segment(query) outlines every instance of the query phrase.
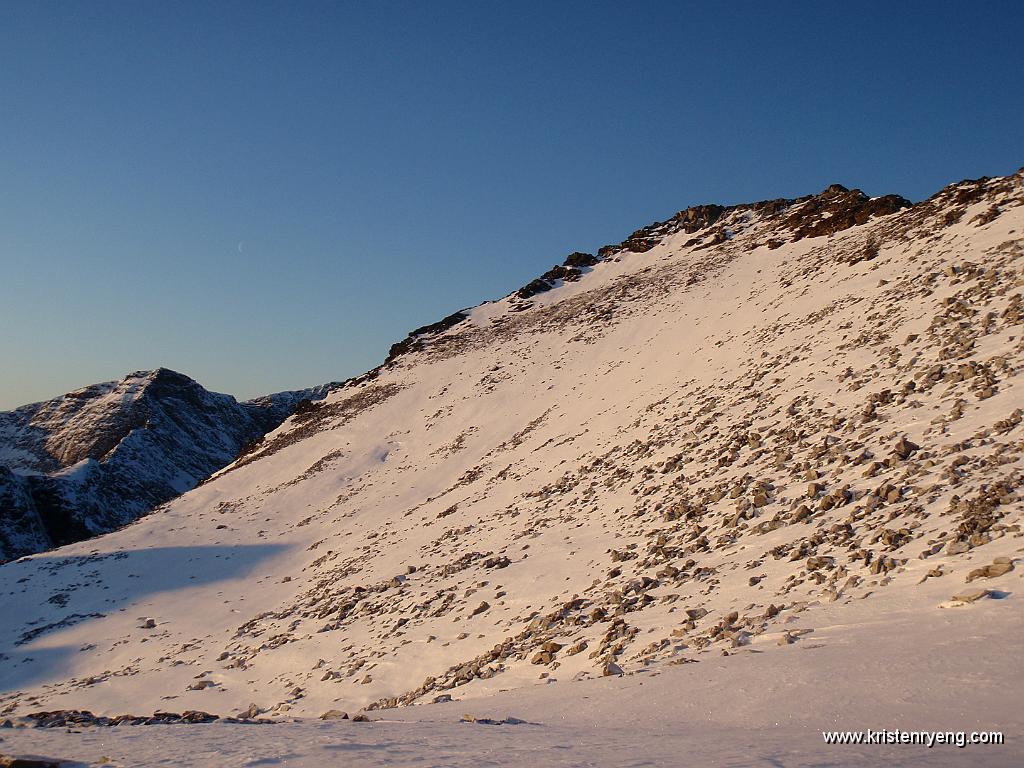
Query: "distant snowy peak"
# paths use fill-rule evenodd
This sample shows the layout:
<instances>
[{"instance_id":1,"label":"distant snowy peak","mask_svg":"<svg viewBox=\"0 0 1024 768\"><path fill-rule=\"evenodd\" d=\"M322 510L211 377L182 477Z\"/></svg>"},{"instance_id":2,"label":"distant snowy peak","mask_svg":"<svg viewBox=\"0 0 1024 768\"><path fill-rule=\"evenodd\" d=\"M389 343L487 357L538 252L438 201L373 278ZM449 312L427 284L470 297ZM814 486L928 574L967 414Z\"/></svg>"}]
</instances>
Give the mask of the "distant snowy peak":
<instances>
[{"instance_id":1,"label":"distant snowy peak","mask_svg":"<svg viewBox=\"0 0 1024 768\"><path fill-rule=\"evenodd\" d=\"M118 381L87 386L51 400L0 413L0 466L6 470L0 478L0 560L94 535L125 524L190 488L235 458L243 448L283 422L303 400L317 400L339 385L330 384L315 388L279 393L240 404L233 396L209 392L191 378L166 368L132 373Z\"/></svg>"},{"instance_id":2,"label":"distant snowy peak","mask_svg":"<svg viewBox=\"0 0 1024 768\"><path fill-rule=\"evenodd\" d=\"M332 392L345 386L345 382L331 382L323 385L297 390L290 390L259 397L243 402L242 405L250 409L261 422L269 426L263 432L269 432L294 413L299 404L304 401L317 401L322 399Z\"/></svg>"},{"instance_id":3,"label":"distant snowy peak","mask_svg":"<svg viewBox=\"0 0 1024 768\"><path fill-rule=\"evenodd\" d=\"M51 400L26 406L0 415L6 442L23 450L22 461L5 461L13 471L48 473L88 458L101 460L135 429L152 427L154 419L160 420L164 402L169 402L203 413L230 408L237 405L233 397L208 392L191 379L168 369L161 368L156 370L135 372L118 381L90 385Z\"/></svg>"}]
</instances>

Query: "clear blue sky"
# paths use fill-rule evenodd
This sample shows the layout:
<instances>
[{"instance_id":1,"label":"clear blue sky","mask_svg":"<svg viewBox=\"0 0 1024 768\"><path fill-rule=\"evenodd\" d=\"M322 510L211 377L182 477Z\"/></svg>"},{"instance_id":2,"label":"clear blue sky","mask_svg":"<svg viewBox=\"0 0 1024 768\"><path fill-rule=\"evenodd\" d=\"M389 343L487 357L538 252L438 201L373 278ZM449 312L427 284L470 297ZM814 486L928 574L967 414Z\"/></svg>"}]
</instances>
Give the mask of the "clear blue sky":
<instances>
[{"instance_id":1,"label":"clear blue sky","mask_svg":"<svg viewBox=\"0 0 1024 768\"><path fill-rule=\"evenodd\" d=\"M233 2L10 2L0 6L0 409L54 396L72 388L161 364L189 374L209 388L245 397L352 376L374 366L409 329L516 289L575 249L591 251L693 203L729 203L817 192L832 182L919 199L960 178L1011 173L1024 163L1024 13L1019 2L751 3Z\"/></svg>"}]
</instances>

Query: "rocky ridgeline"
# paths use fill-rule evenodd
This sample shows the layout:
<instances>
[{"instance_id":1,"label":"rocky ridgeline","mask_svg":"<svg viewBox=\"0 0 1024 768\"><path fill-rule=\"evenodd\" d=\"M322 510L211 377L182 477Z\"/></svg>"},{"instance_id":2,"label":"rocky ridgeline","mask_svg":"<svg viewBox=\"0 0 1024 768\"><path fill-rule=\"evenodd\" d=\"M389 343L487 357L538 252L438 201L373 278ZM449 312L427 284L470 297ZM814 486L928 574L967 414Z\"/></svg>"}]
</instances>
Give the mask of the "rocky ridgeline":
<instances>
[{"instance_id":1,"label":"rocky ridgeline","mask_svg":"<svg viewBox=\"0 0 1024 768\"><path fill-rule=\"evenodd\" d=\"M620 244L601 246L596 257L590 253L574 252L558 265L513 293L513 297L525 301L567 282L576 282L586 270L603 260L614 258L624 253L641 253L649 251L669 236L680 232L702 234L687 241L685 245L707 247L723 243L752 218L778 220L778 230L794 242L804 238L830 235L911 206L910 201L896 194L871 199L860 190L850 190L839 184L832 184L820 194L793 199L777 199L725 207L715 204L693 206L679 212L665 222L656 222L633 233ZM464 310L409 332L407 338L391 346L385 365L410 352L424 349L426 341L434 341L469 316ZM771 237L767 243L769 248L779 248L786 240ZM520 312L528 309L530 304L516 304L515 309Z\"/></svg>"},{"instance_id":2,"label":"rocky ridgeline","mask_svg":"<svg viewBox=\"0 0 1024 768\"><path fill-rule=\"evenodd\" d=\"M526 308L518 295L486 322L462 323L422 334L392 363L320 404L308 406L262 446L205 487L219 506L190 510L192 523L216 544L225 522L258 538L285 537L301 554L289 562L261 581L207 636L175 629L188 615L145 622L116 643L131 643L131 665L120 667L102 652L91 663L97 672L3 695L0 707L14 713L88 695L93 687L142 674L168 698L261 696L257 715L331 712L334 702L369 710L446 701L484 691L650 671L745 653L816 645L823 608L875 601L881 617L896 598L932 609L983 611L988 600L1014 598L1023 554L1024 433L1020 390L1024 368L1024 198L1019 177L962 182L915 206L833 187L818 196L730 209L704 205L636 236L635 246L580 266L579 291ZM359 474L346 462L369 442L372 470ZM80 615L73 593L64 610Z\"/></svg>"},{"instance_id":3,"label":"rocky ridgeline","mask_svg":"<svg viewBox=\"0 0 1024 768\"><path fill-rule=\"evenodd\" d=\"M567 282L576 282L587 269L604 260L614 258L624 253L645 253L661 243L666 237L680 232L703 234L687 241L685 245L707 247L721 244L754 218L772 220L780 236L768 238L765 243L747 242L748 250L763 244L771 249L806 238L831 235L913 206L905 197L893 194L872 198L858 189L850 190L840 184L832 184L819 194L790 199L783 198L728 206L709 204L693 206L680 211L668 220L654 223L636 231L619 244L601 246L596 257L590 253L574 252L558 265L513 293L515 298L527 300ZM391 346L384 367L412 351L423 351L427 342L443 341L443 335L468 317L467 310L460 310L438 321L410 331L407 337ZM955 195L955 207L945 213L949 224L958 221L957 213L979 195L988 179L982 178L953 185L917 207L927 208L951 194ZM345 384L358 383L375 377L381 369L377 368L360 377L348 380ZM519 304L519 312L530 306Z\"/></svg>"},{"instance_id":4,"label":"rocky ridgeline","mask_svg":"<svg viewBox=\"0 0 1024 768\"><path fill-rule=\"evenodd\" d=\"M831 235L911 206L910 201L895 194L871 199L860 190L850 190L839 184L832 184L818 195L789 199L777 199L725 207L717 205L698 205L681 211L667 221L655 223L637 231L620 244L604 246L597 252L600 258L609 258L624 252L641 253L651 250L669 236L681 232L689 234L702 233L700 237L687 240L686 245L707 247L725 242L746 222L754 218L773 222L777 235L767 241L768 248L778 248L785 242L795 242L804 238ZM751 248L761 243L750 243Z\"/></svg>"},{"instance_id":5,"label":"rocky ridgeline","mask_svg":"<svg viewBox=\"0 0 1024 768\"><path fill-rule=\"evenodd\" d=\"M566 283L578 281L585 271L600 261L591 254L579 252L574 252L567 257L561 265L557 265L539 277L516 291L511 295L521 300L526 300ZM428 341L432 343L443 343L445 339L444 334L466 319L469 315L467 310L460 310L438 321L410 331L406 338L390 347L388 355L383 366L372 371L364 376L375 377L380 370L406 354L424 349ZM519 305L520 309L528 309L528 305Z\"/></svg>"}]
</instances>

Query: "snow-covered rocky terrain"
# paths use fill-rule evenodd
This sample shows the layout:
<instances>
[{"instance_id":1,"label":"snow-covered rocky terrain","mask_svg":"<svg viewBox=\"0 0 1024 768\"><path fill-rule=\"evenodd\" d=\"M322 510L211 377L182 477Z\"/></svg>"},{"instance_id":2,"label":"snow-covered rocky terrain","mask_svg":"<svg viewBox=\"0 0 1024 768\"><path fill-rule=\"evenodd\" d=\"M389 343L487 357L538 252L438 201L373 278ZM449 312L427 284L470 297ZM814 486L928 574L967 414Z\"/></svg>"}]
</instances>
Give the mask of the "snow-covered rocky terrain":
<instances>
[{"instance_id":1,"label":"snow-covered rocky terrain","mask_svg":"<svg viewBox=\"0 0 1024 768\"><path fill-rule=\"evenodd\" d=\"M579 253L518 292L427 325L393 348L387 363L302 409L208 481L120 531L0 566L0 711L13 727L0 731L0 753L38 753L107 765L956 765L1012 765L1021 759L1024 431L1024 171L1012 176L957 183L916 205L833 186L816 196L731 207L692 207L590 257ZM823 730L1002 731L1002 745L828 745Z\"/></svg>"},{"instance_id":2,"label":"snow-covered rocky terrain","mask_svg":"<svg viewBox=\"0 0 1024 768\"><path fill-rule=\"evenodd\" d=\"M339 385L331 384L306 390L283 392L240 404L231 396L209 392L186 376L164 368L130 374L121 380L84 387L58 398L0 413L0 562L87 538L123 525L182 493L235 459L242 449L282 423L303 400L315 401Z\"/></svg>"}]
</instances>

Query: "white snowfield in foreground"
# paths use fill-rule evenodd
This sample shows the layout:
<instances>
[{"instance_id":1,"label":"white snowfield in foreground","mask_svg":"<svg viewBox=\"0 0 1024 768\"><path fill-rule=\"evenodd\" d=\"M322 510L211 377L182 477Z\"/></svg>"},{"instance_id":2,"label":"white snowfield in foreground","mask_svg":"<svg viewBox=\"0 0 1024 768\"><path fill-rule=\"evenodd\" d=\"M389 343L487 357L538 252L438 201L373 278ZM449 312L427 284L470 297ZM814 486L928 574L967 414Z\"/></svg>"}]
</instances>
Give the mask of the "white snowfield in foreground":
<instances>
[{"instance_id":1,"label":"white snowfield in foreground","mask_svg":"<svg viewBox=\"0 0 1024 768\"><path fill-rule=\"evenodd\" d=\"M1020 693L1022 680L1019 640L1001 642L1020 630L1020 620L1009 600L991 602L983 616L963 611L921 613L910 604L894 606L882 617L867 602L851 609L831 606L822 611L823 622L842 617L849 623L819 627L813 645L783 647L767 663L755 647L738 656L567 685L553 684L462 701L374 713L372 722L302 720L271 725L120 726L76 731L26 729L0 730L0 753L39 754L113 766L417 766L686 766L1011 766L1022 761ZM1007 743L987 746L826 745L822 730L1002 731ZM525 720L519 724L487 725L460 721L467 714L477 718Z\"/></svg>"},{"instance_id":2,"label":"white snowfield in foreground","mask_svg":"<svg viewBox=\"0 0 1024 768\"><path fill-rule=\"evenodd\" d=\"M277 723L0 729L0 754L29 753L114 765L594 765L1013 765L1021 762L1024 538L1021 529L1024 198L1019 176L953 185L928 202L821 235L859 203L844 189L796 202L728 209L706 227L683 215L630 240L636 244L544 293L480 305L467 318L294 417L212 479L126 529L0 567L0 717L24 726L34 713L76 709L106 716L194 711L273 720ZM1002 746L828 745L822 731L1002 731ZM327 711L366 712L372 723L316 719ZM512 723L459 722L464 714Z\"/></svg>"}]
</instances>

